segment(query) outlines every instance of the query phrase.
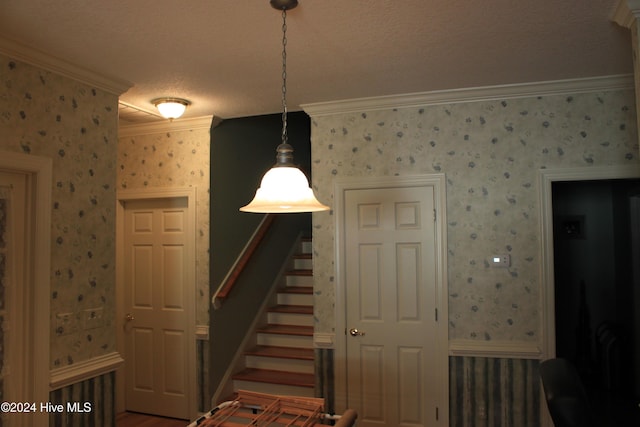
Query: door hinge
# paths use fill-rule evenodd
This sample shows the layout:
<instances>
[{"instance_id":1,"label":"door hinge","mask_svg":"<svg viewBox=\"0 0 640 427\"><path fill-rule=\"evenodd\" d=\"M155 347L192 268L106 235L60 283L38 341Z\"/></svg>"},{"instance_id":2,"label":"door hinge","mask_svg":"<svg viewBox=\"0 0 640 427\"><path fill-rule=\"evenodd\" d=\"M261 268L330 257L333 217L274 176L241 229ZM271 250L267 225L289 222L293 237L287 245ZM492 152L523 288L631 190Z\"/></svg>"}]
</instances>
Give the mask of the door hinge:
<instances>
[{"instance_id":1,"label":"door hinge","mask_svg":"<svg viewBox=\"0 0 640 427\"><path fill-rule=\"evenodd\" d=\"M435 208L433 211L433 221L436 222L437 217Z\"/></svg>"},{"instance_id":2,"label":"door hinge","mask_svg":"<svg viewBox=\"0 0 640 427\"><path fill-rule=\"evenodd\" d=\"M435 415L436 421L439 420L439 409L437 406L435 409Z\"/></svg>"},{"instance_id":3,"label":"door hinge","mask_svg":"<svg viewBox=\"0 0 640 427\"><path fill-rule=\"evenodd\" d=\"M439 309L435 308L435 321L438 322L438 310Z\"/></svg>"}]
</instances>

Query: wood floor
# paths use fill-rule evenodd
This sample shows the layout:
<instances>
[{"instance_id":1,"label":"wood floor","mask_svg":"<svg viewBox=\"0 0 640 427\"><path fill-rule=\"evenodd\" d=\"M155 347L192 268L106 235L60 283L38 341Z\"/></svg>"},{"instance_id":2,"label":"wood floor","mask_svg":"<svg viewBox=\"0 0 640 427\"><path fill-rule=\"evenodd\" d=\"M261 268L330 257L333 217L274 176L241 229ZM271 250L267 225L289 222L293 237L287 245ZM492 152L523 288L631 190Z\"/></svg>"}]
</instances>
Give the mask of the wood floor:
<instances>
[{"instance_id":1,"label":"wood floor","mask_svg":"<svg viewBox=\"0 0 640 427\"><path fill-rule=\"evenodd\" d=\"M191 421L156 416L131 412L125 412L117 415L116 420L116 427L186 427Z\"/></svg>"}]
</instances>

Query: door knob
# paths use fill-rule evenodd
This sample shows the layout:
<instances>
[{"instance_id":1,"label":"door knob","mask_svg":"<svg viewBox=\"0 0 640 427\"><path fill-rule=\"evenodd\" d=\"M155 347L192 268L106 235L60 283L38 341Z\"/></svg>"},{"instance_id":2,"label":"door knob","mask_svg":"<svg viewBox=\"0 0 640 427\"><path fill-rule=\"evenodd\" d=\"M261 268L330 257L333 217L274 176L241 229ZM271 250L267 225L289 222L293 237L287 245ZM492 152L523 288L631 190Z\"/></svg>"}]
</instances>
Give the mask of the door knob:
<instances>
[{"instance_id":1,"label":"door knob","mask_svg":"<svg viewBox=\"0 0 640 427\"><path fill-rule=\"evenodd\" d=\"M126 313L125 320L128 322L133 321L135 319L133 315L130 313L128 313L127 315Z\"/></svg>"},{"instance_id":2,"label":"door knob","mask_svg":"<svg viewBox=\"0 0 640 427\"><path fill-rule=\"evenodd\" d=\"M349 331L350 335L355 337L356 336L361 336L365 335L365 333L360 331L356 328L351 328Z\"/></svg>"}]
</instances>

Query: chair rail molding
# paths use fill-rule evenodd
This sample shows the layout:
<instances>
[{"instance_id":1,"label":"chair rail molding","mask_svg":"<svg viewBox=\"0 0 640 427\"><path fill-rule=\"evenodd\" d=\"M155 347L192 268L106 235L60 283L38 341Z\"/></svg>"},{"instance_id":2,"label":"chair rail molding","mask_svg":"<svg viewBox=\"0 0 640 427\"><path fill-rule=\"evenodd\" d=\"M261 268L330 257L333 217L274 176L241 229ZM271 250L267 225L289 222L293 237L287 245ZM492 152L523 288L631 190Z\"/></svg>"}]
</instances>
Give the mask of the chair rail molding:
<instances>
[{"instance_id":1,"label":"chair rail molding","mask_svg":"<svg viewBox=\"0 0 640 427\"><path fill-rule=\"evenodd\" d=\"M540 344L535 342L513 341L492 341L464 340L461 339L457 340L451 340L449 344L449 356L480 357L515 359L542 359L542 348Z\"/></svg>"},{"instance_id":2,"label":"chair rail molding","mask_svg":"<svg viewBox=\"0 0 640 427\"><path fill-rule=\"evenodd\" d=\"M51 370L50 389L52 391L72 384L81 382L116 370L124 361L124 360L118 352L113 352L104 355L95 357L90 359L59 368Z\"/></svg>"}]
</instances>

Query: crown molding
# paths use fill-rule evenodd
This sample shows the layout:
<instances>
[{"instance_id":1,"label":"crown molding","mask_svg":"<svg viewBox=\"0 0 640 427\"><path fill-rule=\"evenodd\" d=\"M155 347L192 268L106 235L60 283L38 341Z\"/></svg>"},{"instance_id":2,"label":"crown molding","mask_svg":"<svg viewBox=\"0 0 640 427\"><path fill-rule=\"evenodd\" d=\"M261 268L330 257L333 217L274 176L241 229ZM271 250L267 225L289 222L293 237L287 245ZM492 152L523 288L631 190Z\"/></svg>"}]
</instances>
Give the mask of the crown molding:
<instances>
[{"instance_id":1,"label":"crown molding","mask_svg":"<svg viewBox=\"0 0 640 427\"><path fill-rule=\"evenodd\" d=\"M305 104L300 106L310 117L316 117L329 115L400 108L422 107L432 105L485 101L489 101L537 96L546 96L572 94L625 89L634 89L633 75L614 75L610 76L526 83L436 91L335 101Z\"/></svg>"},{"instance_id":2,"label":"crown molding","mask_svg":"<svg viewBox=\"0 0 640 427\"><path fill-rule=\"evenodd\" d=\"M102 74L98 73L52 56L44 52L12 40L4 38L0 36L0 53L4 54L14 59L43 69L102 90L115 95L119 96L133 86L131 82Z\"/></svg>"},{"instance_id":3,"label":"crown molding","mask_svg":"<svg viewBox=\"0 0 640 427\"><path fill-rule=\"evenodd\" d=\"M120 125L118 133L118 137L128 137L169 132L186 131L201 129L211 129L213 125L218 119L214 116L202 116L202 117L178 119L172 121L164 119L156 122L136 124L126 125Z\"/></svg>"}]
</instances>

